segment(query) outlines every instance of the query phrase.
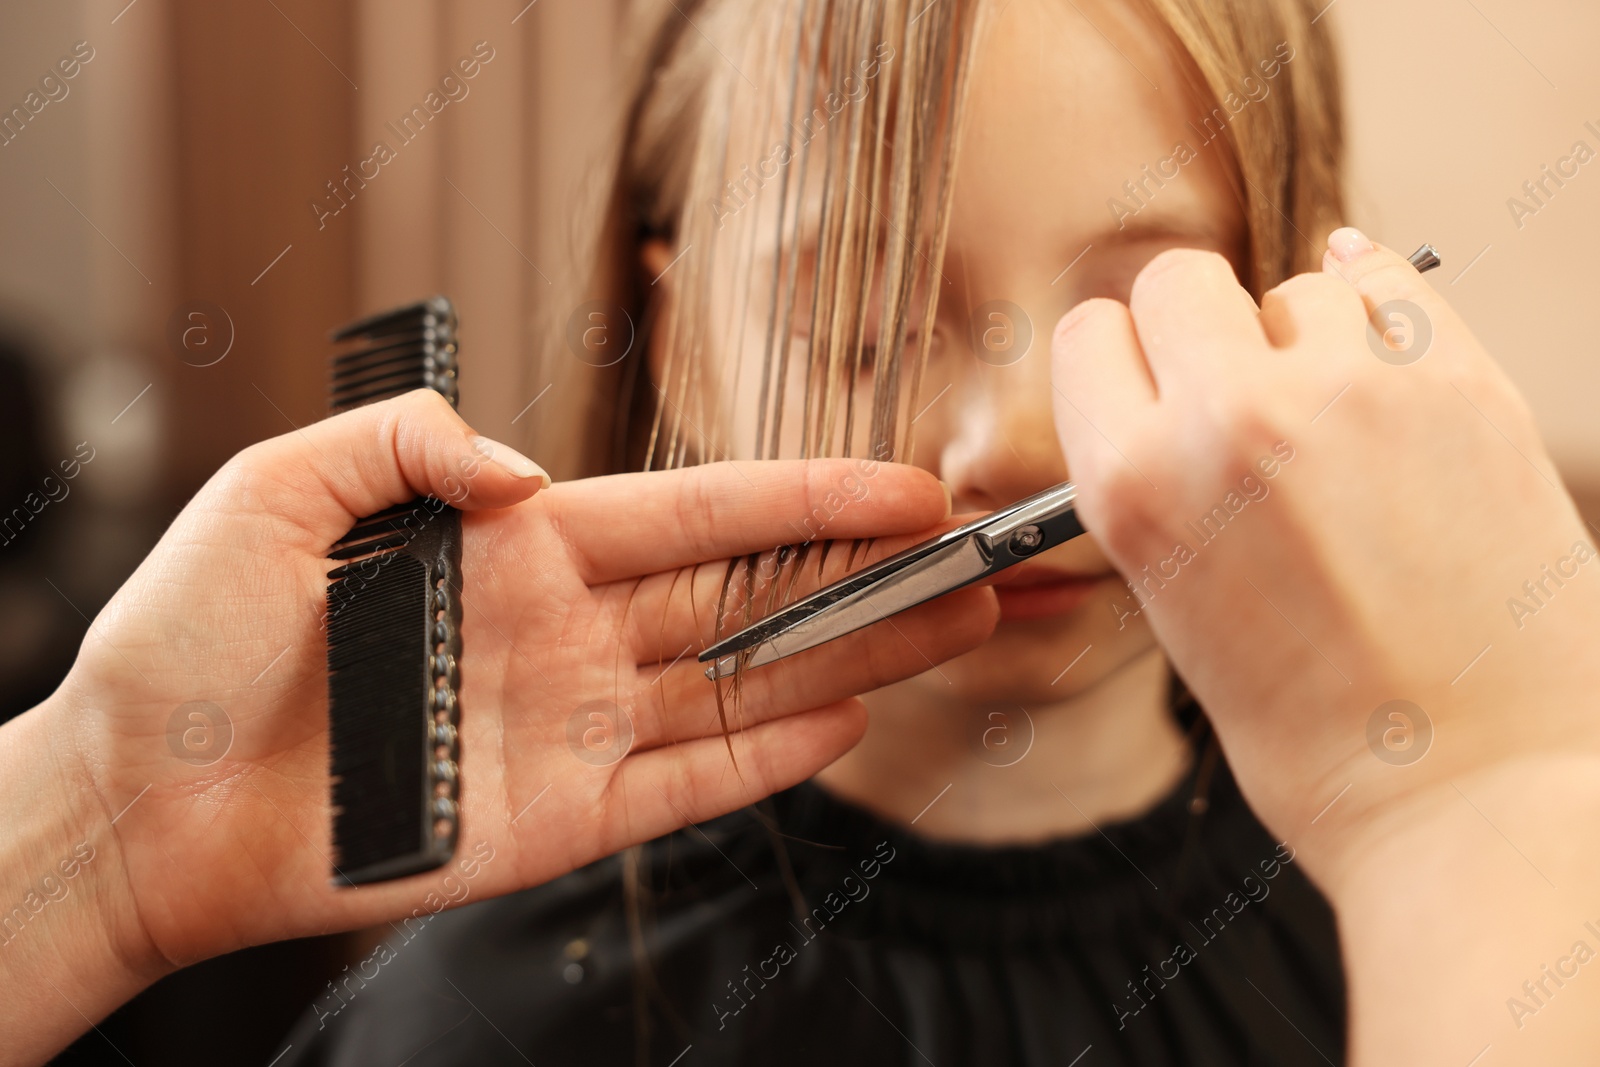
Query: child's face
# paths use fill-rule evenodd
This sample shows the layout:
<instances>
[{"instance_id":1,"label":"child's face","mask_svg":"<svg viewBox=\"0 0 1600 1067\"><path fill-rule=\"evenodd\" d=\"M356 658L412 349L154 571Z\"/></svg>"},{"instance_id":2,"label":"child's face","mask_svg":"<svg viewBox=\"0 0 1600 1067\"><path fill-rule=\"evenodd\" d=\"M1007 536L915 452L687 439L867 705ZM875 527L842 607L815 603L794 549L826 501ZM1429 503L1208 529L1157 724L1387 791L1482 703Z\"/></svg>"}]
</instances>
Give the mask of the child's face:
<instances>
[{"instance_id":1,"label":"child's face","mask_svg":"<svg viewBox=\"0 0 1600 1067\"><path fill-rule=\"evenodd\" d=\"M987 22L974 69L933 344L918 406L914 459L952 487L956 513L992 510L1071 477L1053 425L1050 337L1059 316L1088 297L1126 300L1135 275L1157 252L1177 246L1213 249L1241 264L1245 233L1242 213L1229 187L1222 140L1208 145L1192 126L1207 110L1187 97L1156 29L1111 0L1013 0ZM1154 645L1130 592L1091 537L1083 537L1011 570L1012 583L999 589L1003 619L992 640L920 682L971 701L1041 702L1083 691ZM737 370L737 399L725 408L745 455L753 440L767 307L759 292L727 311L736 323L742 310L745 340L725 366ZM784 455L797 455L805 392L803 377L793 374L786 393ZM754 278L771 278L774 255L770 225L760 225L748 270ZM804 366L806 321L797 315L791 363ZM857 455L867 437L865 417L856 420ZM861 385L859 410L870 402L870 381ZM720 248L721 270L737 269ZM1142 188L1135 199L1124 185L1130 181Z\"/></svg>"}]
</instances>

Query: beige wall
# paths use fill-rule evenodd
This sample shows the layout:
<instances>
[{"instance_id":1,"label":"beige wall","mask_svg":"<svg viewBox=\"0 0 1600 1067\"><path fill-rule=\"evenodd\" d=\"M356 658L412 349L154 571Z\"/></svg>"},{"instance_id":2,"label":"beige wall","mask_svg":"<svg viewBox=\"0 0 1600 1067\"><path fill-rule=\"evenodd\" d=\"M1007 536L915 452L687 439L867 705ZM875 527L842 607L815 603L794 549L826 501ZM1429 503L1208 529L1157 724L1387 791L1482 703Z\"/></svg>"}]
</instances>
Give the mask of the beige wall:
<instances>
[{"instance_id":1,"label":"beige wall","mask_svg":"<svg viewBox=\"0 0 1600 1067\"><path fill-rule=\"evenodd\" d=\"M1338 0L1328 14L1343 42L1351 145L1352 220L1383 242L1409 251L1425 239L1441 247L1445 266L1429 277L1463 314L1527 396L1569 485L1588 498L1600 495L1600 343L1600 61L1600 5L1591 0L1560 0L1531 4L1508 0ZM1581 139L1598 155L1519 227L1506 203L1547 164L1554 167Z\"/></svg>"},{"instance_id":2,"label":"beige wall","mask_svg":"<svg viewBox=\"0 0 1600 1067\"><path fill-rule=\"evenodd\" d=\"M596 116L610 101L619 0L526 4L500 0L135 0L80 0L49 4L11 4L0 11L0 99L9 109L79 39L96 50L62 101L49 104L0 158L0 316L39 337L62 383L90 379L63 407L105 444L93 473L164 506L180 502L233 451L323 414L328 329L360 313L443 290L457 298L471 355L462 408L487 434L515 437L511 421L532 397L533 303L564 246L566 208L595 154ZM169 315L196 298L223 306L233 321L235 344L223 362L200 370L177 359L164 336ZM413 143L401 146L385 126L418 102L481 40L496 56ZM319 226L309 204L382 138L399 152L347 210ZM114 426L111 419L147 384L151 388Z\"/></svg>"},{"instance_id":3,"label":"beige wall","mask_svg":"<svg viewBox=\"0 0 1600 1067\"><path fill-rule=\"evenodd\" d=\"M361 85L355 140L366 149L375 139L396 140L385 126L398 118L481 40L495 56L470 83L469 95L440 114L436 138L431 127L404 149L391 174L371 184L358 215L359 306L384 308L436 290L450 294L461 310L463 347L472 353L462 377L462 411L484 433L516 441L527 426L511 424L544 385L534 380L533 311L565 255L568 210L599 148L598 139L614 76L617 0L588 0L584 3L489 3L466 0L359 0L357 78Z\"/></svg>"}]
</instances>

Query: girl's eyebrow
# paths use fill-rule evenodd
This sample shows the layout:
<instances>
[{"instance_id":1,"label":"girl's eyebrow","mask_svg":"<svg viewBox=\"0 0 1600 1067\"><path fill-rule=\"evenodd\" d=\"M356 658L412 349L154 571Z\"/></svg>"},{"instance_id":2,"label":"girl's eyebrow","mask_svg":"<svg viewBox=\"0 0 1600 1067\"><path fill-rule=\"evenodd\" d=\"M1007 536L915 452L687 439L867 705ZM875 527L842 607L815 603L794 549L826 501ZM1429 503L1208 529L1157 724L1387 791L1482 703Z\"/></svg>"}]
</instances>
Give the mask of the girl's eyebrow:
<instances>
[{"instance_id":1,"label":"girl's eyebrow","mask_svg":"<svg viewBox=\"0 0 1600 1067\"><path fill-rule=\"evenodd\" d=\"M1197 219L1189 215L1170 212L1160 214L1152 213L1123 219L1120 225L1107 224L1104 228L1077 237L1085 242L1079 251L1086 251L1090 248L1111 249L1137 244L1166 243L1181 247L1194 247L1218 250L1226 248L1231 244L1229 229L1221 219L1209 217ZM802 284L808 282L815 264L816 242L810 234L800 244L796 263ZM782 256L786 265L792 250L788 247L777 248L770 241L758 241L754 251L754 260L769 263L774 255Z\"/></svg>"},{"instance_id":2,"label":"girl's eyebrow","mask_svg":"<svg viewBox=\"0 0 1600 1067\"><path fill-rule=\"evenodd\" d=\"M1189 246L1220 247L1228 243L1224 228L1218 224L1221 220L1194 220L1181 216L1168 215L1141 218L1137 216L1124 219L1116 226L1109 225L1092 237L1091 245L1113 246L1145 242L1164 241Z\"/></svg>"}]
</instances>

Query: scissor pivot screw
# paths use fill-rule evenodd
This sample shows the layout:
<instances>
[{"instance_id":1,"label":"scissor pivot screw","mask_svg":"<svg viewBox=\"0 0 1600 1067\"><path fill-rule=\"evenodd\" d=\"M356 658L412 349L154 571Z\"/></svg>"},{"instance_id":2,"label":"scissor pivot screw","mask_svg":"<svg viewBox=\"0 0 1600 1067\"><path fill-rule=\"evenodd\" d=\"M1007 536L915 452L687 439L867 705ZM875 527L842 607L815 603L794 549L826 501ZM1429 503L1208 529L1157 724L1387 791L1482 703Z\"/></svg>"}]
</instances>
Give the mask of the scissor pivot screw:
<instances>
[{"instance_id":1,"label":"scissor pivot screw","mask_svg":"<svg viewBox=\"0 0 1600 1067\"><path fill-rule=\"evenodd\" d=\"M1042 545L1044 541L1044 535L1041 529L1035 525L1027 525L1016 530L1011 536L1009 543L1010 551L1019 556L1025 556L1036 552Z\"/></svg>"}]
</instances>

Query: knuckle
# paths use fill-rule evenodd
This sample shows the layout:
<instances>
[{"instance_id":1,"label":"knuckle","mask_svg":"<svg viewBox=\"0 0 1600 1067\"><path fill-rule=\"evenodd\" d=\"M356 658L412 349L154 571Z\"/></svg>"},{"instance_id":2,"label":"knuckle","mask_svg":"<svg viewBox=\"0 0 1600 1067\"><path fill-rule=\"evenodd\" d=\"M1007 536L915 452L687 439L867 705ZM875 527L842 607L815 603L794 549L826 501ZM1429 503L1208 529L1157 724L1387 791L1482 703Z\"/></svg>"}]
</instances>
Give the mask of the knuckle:
<instances>
[{"instance_id":1,"label":"knuckle","mask_svg":"<svg viewBox=\"0 0 1600 1067\"><path fill-rule=\"evenodd\" d=\"M317 463L302 456L297 447L298 443L275 437L252 444L229 459L208 484L216 485L228 494L246 491L275 495L284 492L303 492L307 485L318 484Z\"/></svg>"},{"instance_id":2,"label":"knuckle","mask_svg":"<svg viewBox=\"0 0 1600 1067\"><path fill-rule=\"evenodd\" d=\"M1056 347L1070 346L1075 336L1089 325L1106 321L1106 316L1119 316L1126 313L1126 308L1116 301L1108 298L1096 297L1084 301L1074 306L1058 320L1053 336L1053 343Z\"/></svg>"},{"instance_id":3,"label":"knuckle","mask_svg":"<svg viewBox=\"0 0 1600 1067\"><path fill-rule=\"evenodd\" d=\"M1349 285L1336 277L1323 273L1308 272L1292 276L1268 291L1263 297L1263 307L1270 301L1291 306L1306 304L1359 304L1359 297Z\"/></svg>"},{"instance_id":4,"label":"knuckle","mask_svg":"<svg viewBox=\"0 0 1600 1067\"><path fill-rule=\"evenodd\" d=\"M1127 556L1136 552L1154 521L1153 507L1145 480L1128 463L1119 463L1107 469L1091 492L1086 492L1085 509L1093 535L1114 557Z\"/></svg>"},{"instance_id":5,"label":"knuckle","mask_svg":"<svg viewBox=\"0 0 1600 1067\"><path fill-rule=\"evenodd\" d=\"M1262 450L1283 439L1283 421L1267 397L1245 388L1218 392L1212 399L1209 412L1218 441L1223 447L1223 455L1229 463L1242 457L1252 459Z\"/></svg>"},{"instance_id":6,"label":"knuckle","mask_svg":"<svg viewBox=\"0 0 1600 1067\"><path fill-rule=\"evenodd\" d=\"M1410 264L1394 256L1377 256L1362 264L1354 271L1351 281L1355 288L1370 299L1377 300L1399 298L1413 299L1425 290L1431 295L1432 289L1424 283Z\"/></svg>"},{"instance_id":7,"label":"knuckle","mask_svg":"<svg viewBox=\"0 0 1600 1067\"><path fill-rule=\"evenodd\" d=\"M385 430L392 433L395 442L409 441L420 442L429 435L446 432L462 423L455 409L444 396L432 389L420 388L393 399L393 410L384 413L382 424Z\"/></svg>"},{"instance_id":8,"label":"knuckle","mask_svg":"<svg viewBox=\"0 0 1600 1067\"><path fill-rule=\"evenodd\" d=\"M1230 279L1234 277L1233 269L1225 257L1213 251L1189 248L1172 248L1160 252L1141 269L1133 284L1133 291L1137 293L1153 284L1158 284L1173 276L1221 274Z\"/></svg>"},{"instance_id":9,"label":"knuckle","mask_svg":"<svg viewBox=\"0 0 1600 1067\"><path fill-rule=\"evenodd\" d=\"M314 492L318 484L316 477L302 460L297 460L292 449L279 439L269 439L252 444L229 458L207 481L195 498L206 506L231 512L245 502L267 514L278 515L291 513L305 502L307 492Z\"/></svg>"},{"instance_id":10,"label":"knuckle","mask_svg":"<svg viewBox=\"0 0 1600 1067\"><path fill-rule=\"evenodd\" d=\"M792 531L798 539L833 536L833 532L828 532L829 518L834 510L829 504L837 502L829 499L837 493L838 481L845 464L832 460L808 460L805 464L805 473L801 492L796 496L793 513L789 517L794 526Z\"/></svg>"},{"instance_id":11,"label":"knuckle","mask_svg":"<svg viewBox=\"0 0 1600 1067\"><path fill-rule=\"evenodd\" d=\"M453 414L455 410L444 396L436 390L424 387L419 387L383 403L390 403L404 416L424 418L445 413Z\"/></svg>"},{"instance_id":12,"label":"knuckle","mask_svg":"<svg viewBox=\"0 0 1600 1067\"><path fill-rule=\"evenodd\" d=\"M1402 368L1403 373L1359 373L1353 378L1352 386L1338 402L1339 407L1348 406L1349 410L1343 417L1371 432L1389 434L1397 427L1416 423L1423 412L1430 413L1421 417L1425 423L1439 417L1442 410L1450 411L1462 401L1447 379L1437 375L1424 361ZM1380 372L1391 368L1379 367Z\"/></svg>"},{"instance_id":13,"label":"knuckle","mask_svg":"<svg viewBox=\"0 0 1600 1067\"><path fill-rule=\"evenodd\" d=\"M695 476L687 478L674 497L673 508L677 526L693 559L706 562L715 556L705 518L717 505L712 485L716 471L723 464L713 464L697 469Z\"/></svg>"},{"instance_id":14,"label":"knuckle","mask_svg":"<svg viewBox=\"0 0 1600 1067\"><path fill-rule=\"evenodd\" d=\"M1140 273L1154 275L1174 270L1209 270L1218 267L1232 273L1224 258L1216 252L1199 249L1179 247L1164 250L1153 257Z\"/></svg>"},{"instance_id":15,"label":"knuckle","mask_svg":"<svg viewBox=\"0 0 1600 1067\"><path fill-rule=\"evenodd\" d=\"M219 476L226 476L230 479L250 478L263 472L269 465L268 442L257 442L245 448L228 459L219 470Z\"/></svg>"}]
</instances>

